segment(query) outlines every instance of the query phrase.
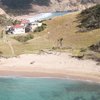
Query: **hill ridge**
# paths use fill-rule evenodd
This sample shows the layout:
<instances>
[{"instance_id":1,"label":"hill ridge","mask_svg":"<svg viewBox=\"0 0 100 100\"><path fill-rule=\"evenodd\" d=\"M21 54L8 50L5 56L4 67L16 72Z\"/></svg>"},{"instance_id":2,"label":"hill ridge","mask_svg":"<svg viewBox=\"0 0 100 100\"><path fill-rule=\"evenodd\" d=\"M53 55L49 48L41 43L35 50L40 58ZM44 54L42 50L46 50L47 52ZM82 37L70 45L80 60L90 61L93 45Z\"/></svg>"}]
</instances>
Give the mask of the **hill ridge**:
<instances>
[{"instance_id":1,"label":"hill ridge","mask_svg":"<svg viewBox=\"0 0 100 100\"><path fill-rule=\"evenodd\" d=\"M1 0L0 3L1 8L5 10L7 13L16 14L16 13L20 15L21 14L30 13L49 12L59 11L72 10L82 10L90 7L95 5L96 3L100 3L100 1L98 0Z\"/></svg>"}]
</instances>

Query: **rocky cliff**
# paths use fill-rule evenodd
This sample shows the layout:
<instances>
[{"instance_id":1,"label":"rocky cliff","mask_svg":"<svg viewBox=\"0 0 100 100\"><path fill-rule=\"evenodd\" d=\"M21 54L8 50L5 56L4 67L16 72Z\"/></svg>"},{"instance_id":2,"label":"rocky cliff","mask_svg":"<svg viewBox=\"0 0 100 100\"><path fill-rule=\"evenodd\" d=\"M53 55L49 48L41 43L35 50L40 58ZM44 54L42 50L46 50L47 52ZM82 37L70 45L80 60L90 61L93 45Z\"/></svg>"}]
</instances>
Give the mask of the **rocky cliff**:
<instances>
[{"instance_id":1,"label":"rocky cliff","mask_svg":"<svg viewBox=\"0 0 100 100\"><path fill-rule=\"evenodd\" d=\"M20 14L26 13L29 12L33 12L31 13L36 12L34 13L41 12L49 12L47 11L51 12L56 11L73 10L80 10L85 9L98 3L100 3L100 0L0 0L0 4L1 8L5 10L7 13Z\"/></svg>"}]
</instances>

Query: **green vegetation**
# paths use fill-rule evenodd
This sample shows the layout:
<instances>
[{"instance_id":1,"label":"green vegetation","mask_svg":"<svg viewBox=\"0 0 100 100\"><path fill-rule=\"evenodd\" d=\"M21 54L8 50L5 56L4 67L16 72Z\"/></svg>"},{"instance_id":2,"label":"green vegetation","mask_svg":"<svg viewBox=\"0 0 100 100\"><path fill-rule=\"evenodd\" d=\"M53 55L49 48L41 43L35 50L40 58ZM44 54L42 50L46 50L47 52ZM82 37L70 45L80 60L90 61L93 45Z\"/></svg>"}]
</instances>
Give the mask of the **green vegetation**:
<instances>
[{"instance_id":1,"label":"green vegetation","mask_svg":"<svg viewBox=\"0 0 100 100\"><path fill-rule=\"evenodd\" d=\"M35 32L40 32L45 30L47 26L44 22L41 27L37 27L34 31Z\"/></svg>"},{"instance_id":2,"label":"green vegetation","mask_svg":"<svg viewBox=\"0 0 100 100\"><path fill-rule=\"evenodd\" d=\"M97 43L90 46L89 45L89 49L96 52L100 52L100 42Z\"/></svg>"},{"instance_id":3,"label":"green vegetation","mask_svg":"<svg viewBox=\"0 0 100 100\"><path fill-rule=\"evenodd\" d=\"M21 36L16 36L13 38L20 42L25 42L29 40L34 38L32 34L27 34L29 35Z\"/></svg>"},{"instance_id":4,"label":"green vegetation","mask_svg":"<svg viewBox=\"0 0 100 100\"><path fill-rule=\"evenodd\" d=\"M18 20L14 20L12 24L14 25L19 24L22 22Z\"/></svg>"},{"instance_id":5,"label":"green vegetation","mask_svg":"<svg viewBox=\"0 0 100 100\"><path fill-rule=\"evenodd\" d=\"M80 49L73 49L72 53L72 57L75 57L81 59L84 57L84 51L83 51Z\"/></svg>"},{"instance_id":6,"label":"green vegetation","mask_svg":"<svg viewBox=\"0 0 100 100\"><path fill-rule=\"evenodd\" d=\"M3 54L2 50L1 52L0 50L0 55Z\"/></svg>"},{"instance_id":7,"label":"green vegetation","mask_svg":"<svg viewBox=\"0 0 100 100\"><path fill-rule=\"evenodd\" d=\"M5 15L0 15L0 26L3 27L8 26L14 24L12 25L20 24L20 21L16 20L14 20L11 18L9 18Z\"/></svg>"},{"instance_id":8,"label":"green vegetation","mask_svg":"<svg viewBox=\"0 0 100 100\"><path fill-rule=\"evenodd\" d=\"M2 30L0 35L0 39L2 39L4 34L3 30Z\"/></svg>"},{"instance_id":9,"label":"green vegetation","mask_svg":"<svg viewBox=\"0 0 100 100\"><path fill-rule=\"evenodd\" d=\"M81 31L85 33L83 34L87 33L91 33L91 36L88 38L91 38L93 43L92 43L87 47L87 51L85 53L85 57L89 59L94 59L92 60L99 61L100 63L100 34L99 36L100 30L100 4L98 5L97 5L93 7L87 9L81 12L78 17L77 16L79 23L80 21L80 25L78 25ZM93 33L94 35L94 37L90 37L92 36ZM86 32L86 31L90 31L91 32ZM94 39L96 40L93 40ZM88 44L88 41L87 42Z\"/></svg>"},{"instance_id":10,"label":"green vegetation","mask_svg":"<svg viewBox=\"0 0 100 100\"><path fill-rule=\"evenodd\" d=\"M13 20L11 18L7 18L6 15L0 15L0 26L3 26L12 25Z\"/></svg>"},{"instance_id":11,"label":"green vegetation","mask_svg":"<svg viewBox=\"0 0 100 100\"><path fill-rule=\"evenodd\" d=\"M83 33L83 32L79 31L79 29L81 28L77 27L80 23L81 22L77 21L77 15L78 17L80 13L78 12L76 12L74 13L63 16L55 18L54 19L45 21L44 24L45 22L47 26L46 29L43 30L39 32L38 30L36 33L37 34L34 34L34 37L29 36L27 38L27 34L26 36L17 36L13 38L11 38L13 37L8 35L7 38L11 43L14 49L15 53L15 55L17 55L25 53L39 53L39 51L44 50L49 50L64 51L71 52L73 56L71 57L75 57L81 59L92 59L96 61L100 61L100 42L99 44L100 38L100 30L99 28L94 30L87 31ZM8 56L11 55L11 51L9 47L6 43L4 43L3 39L0 39L0 50L3 54L4 55ZM32 36L33 36L33 34L31 34ZM1 31L0 33L1 35Z\"/></svg>"},{"instance_id":12,"label":"green vegetation","mask_svg":"<svg viewBox=\"0 0 100 100\"><path fill-rule=\"evenodd\" d=\"M80 23L80 25L78 25L83 31L92 30L100 28L100 4L98 5L97 5L93 7L87 9L83 11L79 14L78 19Z\"/></svg>"}]
</instances>

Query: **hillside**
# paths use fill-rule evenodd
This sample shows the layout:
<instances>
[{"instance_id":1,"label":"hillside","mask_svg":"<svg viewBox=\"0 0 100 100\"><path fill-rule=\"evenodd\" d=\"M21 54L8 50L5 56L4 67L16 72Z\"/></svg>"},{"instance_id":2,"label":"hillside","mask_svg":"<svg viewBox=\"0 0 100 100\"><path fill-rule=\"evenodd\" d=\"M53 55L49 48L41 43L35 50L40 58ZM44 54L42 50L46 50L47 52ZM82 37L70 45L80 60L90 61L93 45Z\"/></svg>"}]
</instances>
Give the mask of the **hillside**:
<instances>
[{"instance_id":1,"label":"hillside","mask_svg":"<svg viewBox=\"0 0 100 100\"><path fill-rule=\"evenodd\" d=\"M0 27L4 27L8 25L11 25L13 21L11 17L10 19L10 17L4 10L0 8ZM1 29L0 31L1 33Z\"/></svg>"},{"instance_id":2,"label":"hillside","mask_svg":"<svg viewBox=\"0 0 100 100\"><path fill-rule=\"evenodd\" d=\"M79 23L77 20L77 17L79 13L78 12L76 13L69 14L61 17L54 18L53 20L49 20L45 22L47 24L47 28L44 31L40 32L33 33L34 39L32 39L26 42L22 43L17 41L11 36L7 36L7 41L12 44L12 46L14 49L15 55L17 55L25 53L40 53L38 52L48 50L65 51L70 52L75 56L79 56L84 54L85 56L83 57L97 59L97 58L99 59L100 57L98 58L99 54L98 52L95 52L89 49L90 46L99 42L97 41L100 41L100 29L98 29L86 32L81 32L77 31L80 29L76 26L80 24ZM3 55L8 56L12 56L11 49L10 51L9 45L6 44L8 43L3 42L1 38L0 41L0 51L1 51ZM59 40L61 40L62 38L62 46L60 50L59 48Z\"/></svg>"},{"instance_id":3,"label":"hillside","mask_svg":"<svg viewBox=\"0 0 100 100\"><path fill-rule=\"evenodd\" d=\"M99 14L97 13L95 13L100 11L96 8L99 8L98 5L97 6L90 8L81 12L76 12L59 17L53 18L52 20L48 20L44 22L47 26L47 28L41 32L35 32L30 34L32 34L34 38L26 42L20 42L14 39L13 36L6 36L6 38L1 38L0 41L0 51L2 54L0 55L11 56L12 54L9 45L6 44L10 42L14 50L15 55L17 55L25 53L38 53L45 50L50 50L63 51L67 51L72 53L74 57L79 57L84 55L84 59L87 58L91 59L95 59L96 61L100 61L100 27L95 27L92 29L88 31L83 31L85 32L80 31L81 27L78 27L80 24L80 22L78 18L79 16L82 18L79 19L81 20L83 19L80 19L85 17L81 17L80 15L82 14L84 16L83 12L87 11L88 13L88 15L91 14L91 11L97 15L95 16L99 16ZM92 10L89 9L95 9L95 12L92 11ZM87 20L85 20L84 23L87 23ZM89 18L93 18L92 16L88 17ZM81 24L85 25L82 22L81 23ZM99 26L97 24L95 25ZM8 41L7 42L3 42L6 41ZM97 22L98 24L98 21L96 21ZM5 39L7 40L2 40ZM87 14L86 12L85 14ZM93 21L92 19L91 21Z\"/></svg>"},{"instance_id":4,"label":"hillside","mask_svg":"<svg viewBox=\"0 0 100 100\"><path fill-rule=\"evenodd\" d=\"M80 23L79 27L84 31L87 31L100 28L100 5L96 5L96 6L89 8L81 12L79 16L78 15L78 19Z\"/></svg>"},{"instance_id":5,"label":"hillside","mask_svg":"<svg viewBox=\"0 0 100 100\"><path fill-rule=\"evenodd\" d=\"M60 11L69 10L81 10L87 8L96 4L96 3L100 3L100 1L98 0L1 0L0 3L0 7L6 11L8 13L16 15L16 14L18 15L31 13L46 12Z\"/></svg>"}]
</instances>

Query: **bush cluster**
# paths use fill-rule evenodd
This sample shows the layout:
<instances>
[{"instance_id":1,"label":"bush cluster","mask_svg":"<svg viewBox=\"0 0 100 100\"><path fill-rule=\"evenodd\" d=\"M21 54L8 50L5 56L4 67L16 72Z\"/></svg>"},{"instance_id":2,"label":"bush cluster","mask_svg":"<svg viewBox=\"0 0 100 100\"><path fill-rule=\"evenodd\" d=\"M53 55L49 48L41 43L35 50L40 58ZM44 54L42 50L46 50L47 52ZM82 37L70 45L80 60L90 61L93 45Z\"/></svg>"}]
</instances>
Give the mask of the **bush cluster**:
<instances>
[{"instance_id":1,"label":"bush cluster","mask_svg":"<svg viewBox=\"0 0 100 100\"><path fill-rule=\"evenodd\" d=\"M37 27L34 31L35 32L40 32L44 30L45 30L45 29L47 26L44 22L41 27Z\"/></svg>"},{"instance_id":2,"label":"bush cluster","mask_svg":"<svg viewBox=\"0 0 100 100\"><path fill-rule=\"evenodd\" d=\"M90 46L89 45L89 49L96 52L100 52L100 42L97 43Z\"/></svg>"},{"instance_id":3,"label":"bush cluster","mask_svg":"<svg viewBox=\"0 0 100 100\"><path fill-rule=\"evenodd\" d=\"M17 20L14 20L13 23L13 25L20 24L21 24L21 21Z\"/></svg>"},{"instance_id":4,"label":"bush cluster","mask_svg":"<svg viewBox=\"0 0 100 100\"><path fill-rule=\"evenodd\" d=\"M79 16L77 17L80 23L81 24L77 27L79 27L87 31L87 30L91 30L95 29L100 28L100 4L98 5L97 5L93 7L87 9L81 12Z\"/></svg>"},{"instance_id":5,"label":"bush cluster","mask_svg":"<svg viewBox=\"0 0 100 100\"><path fill-rule=\"evenodd\" d=\"M0 25L3 26L12 25L13 20L11 18L7 18L6 15L0 15Z\"/></svg>"},{"instance_id":6,"label":"bush cluster","mask_svg":"<svg viewBox=\"0 0 100 100\"><path fill-rule=\"evenodd\" d=\"M31 34L27 34L29 35L21 36L15 36L14 39L20 42L27 42L29 40L34 38L35 37Z\"/></svg>"}]
</instances>

